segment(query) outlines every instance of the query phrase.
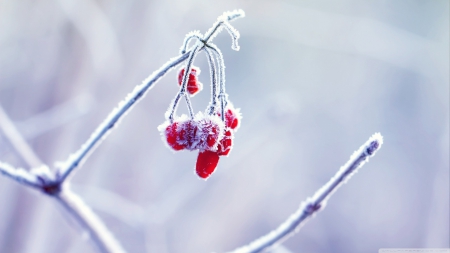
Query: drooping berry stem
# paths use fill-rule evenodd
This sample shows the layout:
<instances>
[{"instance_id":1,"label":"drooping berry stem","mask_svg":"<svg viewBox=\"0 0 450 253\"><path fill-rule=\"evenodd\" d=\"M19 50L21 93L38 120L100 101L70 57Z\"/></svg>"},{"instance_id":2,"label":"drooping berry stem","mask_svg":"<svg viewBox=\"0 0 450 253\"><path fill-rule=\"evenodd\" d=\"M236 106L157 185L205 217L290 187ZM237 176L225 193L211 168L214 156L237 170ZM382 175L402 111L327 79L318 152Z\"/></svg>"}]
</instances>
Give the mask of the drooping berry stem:
<instances>
[{"instance_id":1,"label":"drooping berry stem","mask_svg":"<svg viewBox=\"0 0 450 253\"><path fill-rule=\"evenodd\" d=\"M205 50L210 68L211 78L212 87L211 90L211 100L209 108L207 111L207 115L211 115L215 112L217 104L217 79L221 77L217 75L219 74L216 70L216 65L213 58L211 50L207 47L206 46Z\"/></svg>"},{"instance_id":2,"label":"drooping berry stem","mask_svg":"<svg viewBox=\"0 0 450 253\"><path fill-rule=\"evenodd\" d=\"M225 109L227 105L228 101L228 97L225 90L225 66L223 56L220 50L215 44L211 43L207 44L207 48L211 50L214 54L217 61L219 70L218 69L219 77L219 92L218 97L220 101L220 106L221 106L220 110L222 121L224 121Z\"/></svg>"},{"instance_id":3,"label":"drooping berry stem","mask_svg":"<svg viewBox=\"0 0 450 253\"><path fill-rule=\"evenodd\" d=\"M197 43L191 51L185 68L186 70L183 77L183 81L180 89L172 103L170 112L168 116L169 121L173 123L173 118L181 96L185 96L186 101L190 117L193 119L194 115L191 103L188 95L185 94L188 77L190 73L192 63L197 53L207 47L207 46L217 52L216 55L219 67L219 72L220 80L222 80L221 91L217 97L220 99L222 117L222 121L224 121L224 108L226 107L227 97L224 91L224 67L223 58L218 48L214 44L210 45L209 41L213 39L220 30L223 25L232 37L232 48L235 50L239 50L238 41L240 34L227 22L246 15L242 10L238 10L230 12L226 12L218 18L218 19L205 35L201 39L201 33L197 32L189 33L186 37L181 48L181 52L186 52L186 48L191 39L197 38ZM213 85L212 90L216 89L215 88L214 82L216 82L215 65L210 62L210 66L213 73L211 73ZM212 91L212 98L210 110L215 107L215 97L216 91Z\"/></svg>"},{"instance_id":4,"label":"drooping berry stem","mask_svg":"<svg viewBox=\"0 0 450 253\"><path fill-rule=\"evenodd\" d=\"M180 89L175 98L173 101L171 108L171 112L168 118L172 123L173 121L173 117L178 105L179 100L181 96L184 96L186 101L190 117L191 117L192 120L194 117L193 109L189 98L187 94L186 93L186 89L187 83L193 62L194 59L200 48L200 45L197 44L194 48L190 53L188 58L187 61L183 77L183 80Z\"/></svg>"}]
</instances>

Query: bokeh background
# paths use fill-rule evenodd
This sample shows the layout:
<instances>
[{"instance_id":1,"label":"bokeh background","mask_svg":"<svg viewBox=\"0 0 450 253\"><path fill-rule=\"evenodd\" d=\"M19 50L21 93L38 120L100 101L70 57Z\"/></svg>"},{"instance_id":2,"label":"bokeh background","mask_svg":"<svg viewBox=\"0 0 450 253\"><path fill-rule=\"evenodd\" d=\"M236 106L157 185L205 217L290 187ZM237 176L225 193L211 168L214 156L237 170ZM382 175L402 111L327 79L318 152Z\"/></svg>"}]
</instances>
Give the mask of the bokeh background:
<instances>
[{"instance_id":1,"label":"bokeh background","mask_svg":"<svg viewBox=\"0 0 450 253\"><path fill-rule=\"evenodd\" d=\"M206 31L222 12L239 8L243 8L248 16L232 23L241 33L240 52L233 52L229 35L224 32L213 41L223 50L226 64L227 90L234 105L241 108L244 118L235 138L235 146L229 157L221 159L218 170L205 182L194 174L196 152L172 152L164 146L156 127L164 121L164 113L177 92L176 72L172 71L158 83L96 150L73 177L71 186L97 213L129 252L225 252L247 243L275 228L334 174L353 152L375 132L381 132L385 139L384 146L370 162L333 196L326 208L279 248L277 252L378 252L378 248L446 248L449 244L449 1L308 0L302 1L96 1L92 0L32 1L0 0L0 105L40 159L50 165L64 160L81 145L108 114L133 88L170 58L176 56L186 33L192 30ZM50 198L2 176L0 180L0 252L96 252L89 240L59 205ZM18 167L28 168L27 160L19 154L3 131L0 135L0 160ZM203 70L200 79L205 85L204 91L193 98L194 111L204 111L209 99L209 77L206 58L202 52L194 63ZM187 112L183 104L178 113Z\"/></svg>"}]
</instances>

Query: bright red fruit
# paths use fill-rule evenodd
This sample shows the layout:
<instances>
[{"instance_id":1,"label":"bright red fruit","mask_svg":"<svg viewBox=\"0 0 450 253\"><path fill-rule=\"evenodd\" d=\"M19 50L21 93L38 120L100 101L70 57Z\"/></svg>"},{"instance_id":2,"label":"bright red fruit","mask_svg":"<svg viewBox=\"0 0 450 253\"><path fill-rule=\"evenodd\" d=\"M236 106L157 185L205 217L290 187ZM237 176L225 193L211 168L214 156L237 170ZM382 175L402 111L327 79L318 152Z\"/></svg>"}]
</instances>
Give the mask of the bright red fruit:
<instances>
[{"instance_id":1,"label":"bright red fruit","mask_svg":"<svg viewBox=\"0 0 450 253\"><path fill-rule=\"evenodd\" d=\"M186 120L188 121L181 122L180 125L179 129L178 136L180 143L183 143L185 147L189 150L193 150L196 149L196 145L198 141L197 138L197 133L198 129L197 124L195 121L191 120Z\"/></svg>"},{"instance_id":2,"label":"bright red fruit","mask_svg":"<svg viewBox=\"0 0 450 253\"><path fill-rule=\"evenodd\" d=\"M240 111L239 113L239 109L235 109L233 105L229 102L226 108L225 109L225 123L226 127L230 128L236 131L239 128L241 119L242 117ZM221 115L220 111L216 114L220 117Z\"/></svg>"},{"instance_id":3,"label":"bright red fruit","mask_svg":"<svg viewBox=\"0 0 450 253\"><path fill-rule=\"evenodd\" d=\"M230 129L235 129L239 127L241 117L239 113L236 109L232 108L228 108L226 112L225 113L225 118L226 126L232 128Z\"/></svg>"},{"instance_id":4,"label":"bright red fruit","mask_svg":"<svg viewBox=\"0 0 450 253\"><path fill-rule=\"evenodd\" d=\"M192 66L191 71L188 77L187 88L188 93L192 95L194 95L204 88L203 87L202 83L198 81L197 76L198 76L200 72L199 68L195 67L193 67ZM182 68L179 73L178 78L178 84L181 85L182 83L183 78L185 70L186 69Z\"/></svg>"},{"instance_id":5,"label":"bright red fruit","mask_svg":"<svg viewBox=\"0 0 450 253\"><path fill-rule=\"evenodd\" d=\"M222 137L223 129L224 128L223 123L216 115L212 117L205 117L198 119L197 124L198 128L198 132L197 134L198 138L198 142L197 147L200 151L207 150L215 151L217 147L219 141Z\"/></svg>"},{"instance_id":6,"label":"bright red fruit","mask_svg":"<svg viewBox=\"0 0 450 253\"><path fill-rule=\"evenodd\" d=\"M226 130L225 134L221 141L219 143L218 147L217 152L219 156L228 156L229 152L231 151L232 145L233 133L230 129Z\"/></svg>"},{"instance_id":7,"label":"bright red fruit","mask_svg":"<svg viewBox=\"0 0 450 253\"><path fill-rule=\"evenodd\" d=\"M204 179L208 178L214 171L219 161L219 155L215 152L207 150L204 151L199 153L196 164L196 171L198 176Z\"/></svg>"},{"instance_id":8,"label":"bright red fruit","mask_svg":"<svg viewBox=\"0 0 450 253\"><path fill-rule=\"evenodd\" d=\"M178 136L178 124L179 123L175 122L166 127L165 132L167 142L169 146L173 149L177 151L185 148L185 146L179 143L178 140L179 140Z\"/></svg>"}]
</instances>

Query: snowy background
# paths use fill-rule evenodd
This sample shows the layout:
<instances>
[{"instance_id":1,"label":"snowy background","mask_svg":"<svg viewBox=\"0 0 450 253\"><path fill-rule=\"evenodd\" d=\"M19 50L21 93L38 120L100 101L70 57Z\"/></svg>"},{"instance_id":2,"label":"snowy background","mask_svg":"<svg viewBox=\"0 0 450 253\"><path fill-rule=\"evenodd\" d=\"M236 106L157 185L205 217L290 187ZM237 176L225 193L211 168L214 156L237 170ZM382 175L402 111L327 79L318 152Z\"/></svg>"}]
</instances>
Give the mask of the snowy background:
<instances>
[{"instance_id":1,"label":"snowy background","mask_svg":"<svg viewBox=\"0 0 450 253\"><path fill-rule=\"evenodd\" d=\"M378 252L379 248L442 248L449 247L449 1L359 1L355 0L259 1L94 1L90 0L34 1L1 0L0 5L0 105L42 161L49 164L64 160L84 142L97 126L127 93L171 57L175 57L186 33L192 30L206 31L223 11L243 8L248 16L232 23L241 33L240 52L232 51L230 36L223 32L214 41L223 51L226 65L227 90L235 106L240 107L244 117L229 157L221 159L218 170L205 183L194 174L196 152L172 152L164 146L156 127L164 121L164 113L177 92L176 73L172 71L156 85L91 156L72 178L72 186L100 216L129 252L224 252L245 244L275 228L305 199L329 179L357 148L376 132L381 132L385 139L384 145L374 158L328 202L327 207L283 245L286 252ZM78 227L55 201L4 177L0 177L0 252L96 252ZM203 111L208 103L209 83L206 58L202 52L194 63L203 70L200 79L206 86L203 92L193 98L194 111ZM0 160L18 167L29 168L24 159L19 156L4 133L0 133ZM187 111L183 104L178 113Z\"/></svg>"}]
</instances>

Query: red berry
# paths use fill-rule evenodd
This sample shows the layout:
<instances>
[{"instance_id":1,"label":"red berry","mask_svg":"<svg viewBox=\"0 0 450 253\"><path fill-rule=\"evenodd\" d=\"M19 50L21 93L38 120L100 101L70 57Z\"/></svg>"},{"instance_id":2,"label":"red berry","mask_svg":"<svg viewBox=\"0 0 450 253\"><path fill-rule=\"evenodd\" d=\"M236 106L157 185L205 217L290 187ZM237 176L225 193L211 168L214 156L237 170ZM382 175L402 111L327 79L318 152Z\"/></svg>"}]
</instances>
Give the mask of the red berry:
<instances>
[{"instance_id":1,"label":"red berry","mask_svg":"<svg viewBox=\"0 0 450 253\"><path fill-rule=\"evenodd\" d=\"M226 127L228 127L236 131L239 128L241 119L242 117L240 111L239 113L239 109L235 109L233 105L229 102L226 108L225 109L225 123ZM221 112L216 113L219 117L221 116Z\"/></svg>"},{"instance_id":2,"label":"red berry","mask_svg":"<svg viewBox=\"0 0 450 253\"><path fill-rule=\"evenodd\" d=\"M203 89L203 87L202 83L198 81L197 77L200 72L199 68L195 67L192 67L189 76L188 75L187 87L186 87L189 94L194 95L198 92ZM179 73L178 78L178 84L181 85L182 83L183 78L185 70L186 69L182 68Z\"/></svg>"},{"instance_id":3,"label":"red berry","mask_svg":"<svg viewBox=\"0 0 450 253\"><path fill-rule=\"evenodd\" d=\"M197 134L198 129L197 124L194 120L187 120L185 121L180 123L180 125L178 135L179 141L183 144L184 144L185 148L189 150L193 150L196 149L196 145L198 141Z\"/></svg>"},{"instance_id":4,"label":"red berry","mask_svg":"<svg viewBox=\"0 0 450 253\"><path fill-rule=\"evenodd\" d=\"M231 150L233 142L233 132L229 129L227 129L223 138L219 143L217 151L218 155L223 156L228 156L228 155Z\"/></svg>"},{"instance_id":5,"label":"red berry","mask_svg":"<svg viewBox=\"0 0 450 253\"><path fill-rule=\"evenodd\" d=\"M225 113L225 118L226 126L229 127L234 130L238 128L240 124L241 115L240 115L239 111L235 109L232 107L227 107L227 109Z\"/></svg>"},{"instance_id":6,"label":"red berry","mask_svg":"<svg viewBox=\"0 0 450 253\"><path fill-rule=\"evenodd\" d=\"M199 153L196 164L196 172L198 176L204 179L208 178L214 171L219 161L219 156L217 152L206 150L204 151Z\"/></svg>"},{"instance_id":7,"label":"red berry","mask_svg":"<svg viewBox=\"0 0 450 253\"><path fill-rule=\"evenodd\" d=\"M177 151L185 148L185 146L179 143L178 140L178 124L179 123L175 122L166 127L165 132L166 139L169 146L173 149Z\"/></svg>"},{"instance_id":8,"label":"red berry","mask_svg":"<svg viewBox=\"0 0 450 253\"><path fill-rule=\"evenodd\" d=\"M205 150L216 151L219 140L222 138L224 128L223 123L217 116L205 116L202 114L197 114L196 118L198 130L197 134L198 138L198 143L196 147L201 151Z\"/></svg>"}]
</instances>

